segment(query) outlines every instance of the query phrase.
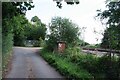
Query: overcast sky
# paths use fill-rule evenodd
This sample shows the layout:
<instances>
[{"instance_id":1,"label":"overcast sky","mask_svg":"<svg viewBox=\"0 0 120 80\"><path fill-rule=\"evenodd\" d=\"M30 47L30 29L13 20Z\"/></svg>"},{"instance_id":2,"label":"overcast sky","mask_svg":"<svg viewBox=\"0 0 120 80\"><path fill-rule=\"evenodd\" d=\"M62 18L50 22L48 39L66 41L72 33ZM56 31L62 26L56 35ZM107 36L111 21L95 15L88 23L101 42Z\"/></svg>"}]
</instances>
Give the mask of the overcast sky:
<instances>
[{"instance_id":1,"label":"overcast sky","mask_svg":"<svg viewBox=\"0 0 120 80\"><path fill-rule=\"evenodd\" d=\"M86 27L86 29L83 35L84 35L83 39L87 42L91 44L100 43L102 38L102 35L96 34L94 33L94 29L99 32L103 31L104 27L98 19L96 20L94 19L96 18L94 18L97 14L96 10L99 9L100 9L104 10L105 8L105 0L80 0L80 4L78 5L67 5L64 1L62 2L63 6L62 9L58 9L60 8L56 7L56 3L51 0L33 0L33 2L35 6L32 10L28 11L27 10L26 16L30 21L33 16L38 16L41 20L44 23L48 25L48 23L50 23L52 17L59 16L71 19L73 22L79 25L79 27ZM98 38L98 41L96 41L96 38Z\"/></svg>"}]
</instances>

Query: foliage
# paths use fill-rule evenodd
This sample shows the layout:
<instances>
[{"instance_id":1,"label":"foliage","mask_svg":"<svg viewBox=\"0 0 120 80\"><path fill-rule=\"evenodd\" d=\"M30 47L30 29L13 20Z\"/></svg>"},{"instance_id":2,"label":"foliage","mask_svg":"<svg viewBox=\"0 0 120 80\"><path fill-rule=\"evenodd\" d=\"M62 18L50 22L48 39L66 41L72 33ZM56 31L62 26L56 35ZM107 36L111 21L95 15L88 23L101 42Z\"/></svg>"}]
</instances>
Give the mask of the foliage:
<instances>
[{"instance_id":1,"label":"foliage","mask_svg":"<svg viewBox=\"0 0 120 80\"><path fill-rule=\"evenodd\" d=\"M47 43L47 45L50 50L54 50L54 48L55 48L58 41L65 41L67 45L68 44L72 44L73 46L76 45L76 44L79 39L79 36L80 32L79 34L79 29L77 25L72 22L71 20L64 18L58 17L54 17L54 19L53 17L49 26L50 34L49 36L48 34L48 39L46 43Z\"/></svg>"},{"instance_id":2,"label":"foliage","mask_svg":"<svg viewBox=\"0 0 120 80\"><path fill-rule=\"evenodd\" d=\"M19 16L17 16L13 18L11 23L13 23L12 26L13 27L14 40L13 41L14 41L14 44L15 46L24 46L24 40L26 39L26 32L25 32L25 28L27 26L28 23L28 20L25 17L24 15L19 15ZM15 24L14 24L15 23Z\"/></svg>"},{"instance_id":3,"label":"foliage","mask_svg":"<svg viewBox=\"0 0 120 80\"><path fill-rule=\"evenodd\" d=\"M119 24L120 20L120 1L116 2L114 2L108 1L106 7L107 5L107 9L102 12L99 12L98 15L99 16L101 20L105 20L107 21L106 23L108 26L105 31L104 34L104 36L102 40L101 47L104 48L115 49L119 49L120 47L120 22ZM119 64L119 60L113 60L113 57L111 57L111 53L109 57L107 56L106 58L106 56L100 59L99 58L98 64L99 62L98 67L99 65L98 70L99 68L100 72L105 73L105 75L106 79L111 80L114 78L117 80L119 80L120 79L119 75L120 77L120 68L118 64Z\"/></svg>"},{"instance_id":4,"label":"foliage","mask_svg":"<svg viewBox=\"0 0 120 80\"><path fill-rule=\"evenodd\" d=\"M13 43L12 39L13 41L13 34L11 33L10 35L10 33L6 35L4 34L2 34L2 39L5 39L3 40L2 41L2 72L4 72L7 67L7 65L11 56L12 52L12 47Z\"/></svg>"},{"instance_id":5,"label":"foliage","mask_svg":"<svg viewBox=\"0 0 120 80\"><path fill-rule=\"evenodd\" d=\"M71 63L66 57L66 59L56 53L51 53L44 51L43 50L41 55L44 57L44 58L47 62L48 60L48 63L55 67L58 71L61 71L59 72L65 76L67 77L65 78L69 78L76 79L76 78L85 79L89 80L93 78L87 71L79 67L73 63Z\"/></svg>"},{"instance_id":6,"label":"foliage","mask_svg":"<svg viewBox=\"0 0 120 80\"><path fill-rule=\"evenodd\" d=\"M12 51L10 51L7 53L2 55L2 68L1 66L2 70L2 78L4 78L5 77L8 70L8 67L10 63L10 61L12 58L12 53L13 55Z\"/></svg>"},{"instance_id":7,"label":"foliage","mask_svg":"<svg viewBox=\"0 0 120 80\"><path fill-rule=\"evenodd\" d=\"M40 36L39 41L39 45L40 47L44 47L45 46L45 42Z\"/></svg>"},{"instance_id":8,"label":"foliage","mask_svg":"<svg viewBox=\"0 0 120 80\"><path fill-rule=\"evenodd\" d=\"M3 19L8 18L13 18L11 17L15 16L22 14L25 14L27 10L32 10L30 9L34 7L34 5L32 5L32 2L17 2L13 1L15 2L8 2L10 3L6 2L3 2L2 5L2 11L3 9L2 13L2 17Z\"/></svg>"},{"instance_id":9,"label":"foliage","mask_svg":"<svg viewBox=\"0 0 120 80\"><path fill-rule=\"evenodd\" d=\"M41 22L39 22L40 20L36 22L37 21L33 21L36 23L32 24L29 22L28 21L24 15L19 15L14 17L13 16L12 21L11 19L8 23L7 21L8 28L6 30L6 27L3 27L3 33L5 33L9 31L9 33L13 33L14 34L13 38L14 37L13 39L15 47L16 46L24 46L24 43L26 39L39 40L40 37L42 37L42 39L45 39L46 29L45 24L44 24ZM39 46L39 43L35 43L35 46ZM10 25L12 26L9 26Z\"/></svg>"},{"instance_id":10,"label":"foliage","mask_svg":"<svg viewBox=\"0 0 120 80\"><path fill-rule=\"evenodd\" d=\"M68 1L70 0L64 0L66 2L68 5L79 4L79 0L74 0ZM62 0L58 0L60 1L56 0L57 5L57 7L62 8L62 2L63 0ZM55 0L54 0L54 1L55 1Z\"/></svg>"},{"instance_id":11,"label":"foliage","mask_svg":"<svg viewBox=\"0 0 120 80\"><path fill-rule=\"evenodd\" d=\"M120 44L120 36L119 38L120 32L120 27L116 26L112 26L110 27L105 30L104 37L102 40L102 42L101 46L104 48L110 48L115 49L119 49L120 45L119 42Z\"/></svg>"},{"instance_id":12,"label":"foliage","mask_svg":"<svg viewBox=\"0 0 120 80\"><path fill-rule=\"evenodd\" d=\"M67 47L65 50L64 55L62 55L67 57L67 58L71 58L71 56L80 54L81 50L82 51L80 47ZM69 55L70 56L68 56L68 55Z\"/></svg>"},{"instance_id":13,"label":"foliage","mask_svg":"<svg viewBox=\"0 0 120 80\"><path fill-rule=\"evenodd\" d=\"M83 47L89 45L91 45L83 40L79 39L77 40L76 41L76 46Z\"/></svg>"},{"instance_id":14,"label":"foliage","mask_svg":"<svg viewBox=\"0 0 120 80\"><path fill-rule=\"evenodd\" d=\"M36 16L35 16L30 20L34 23L30 25L32 25L30 28L28 36L27 34L27 39L34 40L39 40L40 36L43 40L45 39L46 31L47 29L45 24L41 22L41 20Z\"/></svg>"},{"instance_id":15,"label":"foliage","mask_svg":"<svg viewBox=\"0 0 120 80\"><path fill-rule=\"evenodd\" d=\"M31 21L36 23L37 24L41 25L39 24L41 24L41 20L36 16L32 17Z\"/></svg>"},{"instance_id":16,"label":"foliage","mask_svg":"<svg viewBox=\"0 0 120 80\"><path fill-rule=\"evenodd\" d=\"M102 57L96 57L90 54L84 54L78 49L74 48L70 48L66 50L65 53L61 54L49 52L48 51L43 49L41 54L47 62L56 68L59 72L65 76L67 76L69 78L79 78L84 79L84 77L81 78L80 74L81 75L85 73L86 75L91 75L91 80L94 77L95 80L111 80L115 79L118 80L120 79L119 75L120 77L120 63L119 65L120 58L115 58L117 57L112 58L112 60L106 55ZM90 76L86 78L90 79ZM73 65L75 66L72 66Z\"/></svg>"},{"instance_id":17,"label":"foliage","mask_svg":"<svg viewBox=\"0 0 120 80\"><path fill-rule=\"evenodd\" d=\"M2 32L2 53L6 54L7 53L12 50L13 40L12 42L13 38L12 29L11 30L12 26L11 23L10 25L11 20L5 19L4 21L3 19Z\"/></svg>"},{"instance_id":18,"label":"foliage","mask_svg":"<svg viewBox=\"0 0 120 80\"><path fill-rule=\"evenodd\" d=\"M119 80L120 79L119 75L120 77L120 71L119 73L120 68L118 64L119 60L115 58L112 58L112 60L108 57L110 56L104 56L100 58L99 58L97 62L97 65L96 65L99 72L100 73L104 73L106 80L113 80L115 78L117 80Z\"/></svg>"},{"instance_id":19,"label":"foliage","mask_svg":"<svg viewBox=\"0 0 120 80\"><path fill-rule=\"evenodd\" d=\"M107 21L107 24L112 25L118 25L119 24L119 20L120 14L119 15L120 11L120 1L118 2L108 2L106 5L107 9L103 11L104 12L99 11L98 16L101 17L99 18L103 20L104 19L108 20Z\"/></svg>"},{"instance_id":20,"label":"foliage","mask_svg":"<svg viewBox=\"0 0 120 80\"><path fill-rule=\"evenodd\" d=\"M23 2L18 2L20 3L16 2L8 2L10 3L3 2L2 5L2 11L3 9L2 14L3 14L2 17L2 32L3 38L2 36L3 41L4 41L2 46L6 48L3 48L3 54L5 51L4 49L8 49L6 53L10 51L11 48L12 50L12 42L13 44L12 40L13 38L12 37L14 36L10 36L9 35L14 35L12 34L13 30L13 23L14 25L17 23L11 21L15 18L13 17L21 14L24 14L27 10L32 8L33 7L31 3L30 1L30 3L24 2L24 5ZM9 36L9 37L8 39L8 35Z\"/></svg>"},{"instance_id":21,"label":"foliage","mask_svg":"<svg viewBox=\"0 0 120 80\"><path fill-rule=\"evenodd\" d=\"M36 40L33 45L33 47L39 47L40 45L38 44L40 44L38 40Z\"/></svg>"},{"instance_id":22,"label":"foliage","mask_svg":"<svg viewBox=\"0 0 120 80\"><path fill-rule=\"evenodd\" d=\"M120 16L120 1L116 2L114 2L108 1L106 7L107 5L107 9L102 12L101 11L98 13L98 17L99 16L101 20L106 20L109 27L105 30L104 37L102 41L101 47L102 46L104 48L119 49L120 45L120 26L119 28L120 24L120 18L119 20Z\"/></svg>"},{"instance_id":23,"label":"foliage","mask_svg":"<svg viewBox=\"0 0 120 80\"><path fill-rule=\"evenodd\" d=\"M112 58L112 61L107 55L102 57L96 57L91 54L86 54L80 51L79 49L75 48L70 48L66 49L66 50L62 56L63 57L69 59L69 61L88 71L93 77L94 75L95 80L98 79L104 78L102 79L105 80L103 79L108 80L115 78L117 80L119 80L120 71L118 70L120 70L119 63L119 59L115 57Z\"/></svg>"},{"instance_id":24,"label":"foliage","mask_svg":"<svg viewBox=\"0 0 120 80\"><path fill-rule=\"evenodd\" d=\"M15 16L19 16L21 14L25 14L26 11L31 9L32 7L33 9L33 6L31 2L30 3L28 2L23 2L25 3L21 2L12 2L6 3L8 2L3 2L2 5L2 51L3 61L4 61L2 66L4 67L3 70L4 73L4 68L5 70L7 64L8 64L11 53L12 53L13 39L14 34L13 33L14 30L12 29L15 27L12 27L16 24L16 20L15 22L12 22Z\"/></svg>"},{"instance_id":25,"label":"foliage","mask_svg":"<svg viewBox=\"0 0 120 80\"><path fill-rule=\"evenodd\" d=\"M1 75L2 71L2 29L1 25L2 26L0 21L0 77L2 80L2 73ZM0 5L1 7L1 3Z\"/></svg>"},{"instance_id":26,"label":"foliage","mask_svg":"<svg viewBox=\"0 0 120 80\"><path fill-rule=\"evenodd\" d=\"M12 2L6 3L8 2L3 2L2 5L2 11L3 9L2 14L3 14L2 17L2 21L3 19L2 24L3 24L2 29L2 34L5 36L9 34L10 32L10 35L13 31L13 28L17 27L17 26L21 27L15 19L19 19L17 18L15 18L15 16L19 16L20 19L18 20L21 21L21 25L23 23L24 25L24 22L22 22L20 17L22 17L18 15L23 14L25 14L26 11L29 10L34 7L31 3L32 2ZM14 25L15 27L13 27ZM3 39L4 41L4 38Z\"/></svg>"},{"instance_id":27,"label":"foliage","mask_svg":"<svg viewBox=\"0 0 120 80\"><path fill-rule=\"evenodd\" d=\"M4 35L3 33L2 37L4 40L2 42L2 53L5 53L3 54L7 53L12 50L13 40L12 42L13 38L13 34Z\"/></svg>"},{"instance_id":28,"label":"foliage","mask_svg":"<svg viewBox=\"0 0 120 80\"><path fill-rule=\"evenodd\" d=\"M95 67L94 65L96 60L96 58L90 54L87 54L87 55L83 53L82 52L80 49L81 48L75 48L77 47L73 48L70 48L66 49L65 53L64 54L68 55L64 57L71 59L70 60L70 61L77 64L78 65L79 65L85 69L86 69L90 72L94 71ZM63 56L64 56L64 55L63 54ZM88 65L90 66L87 66Z\"/></svg>"}]
</instances>

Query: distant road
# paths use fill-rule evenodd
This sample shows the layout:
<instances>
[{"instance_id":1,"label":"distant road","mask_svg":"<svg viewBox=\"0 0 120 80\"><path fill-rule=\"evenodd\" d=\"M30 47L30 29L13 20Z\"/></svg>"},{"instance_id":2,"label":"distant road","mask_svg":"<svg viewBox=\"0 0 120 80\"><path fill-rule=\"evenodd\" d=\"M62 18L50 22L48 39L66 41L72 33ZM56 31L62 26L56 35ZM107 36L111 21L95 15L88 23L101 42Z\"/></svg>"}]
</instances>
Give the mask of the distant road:
<instances>
[{"instance_id":1,"label":"distant road","mask_svg":"<svg viewBox=\"0 0 120 80\"><path fill-rule=\"evenodd\" d=\"M120 50L114 50L106 49L94 48L83 48L82 52L83 50L83 52L93 54L98 56L102 56L109 53L110 52L113 54L117 55L115 56L120 55Z\"/></svg>"},{"instance_id":2,"label":"distant road","mask_svg":"<svg viewBox=\"0 0 120 80\"><path fill-rule=\"evenodd\" d=\"M113 50L107 49L95 48L83 48L83 50L88 50L93 51L106 52L111 52L116 54L120 54L120 50Z\"/></svg>"},{"instance_id":3,"label":"distant road","mask_svg":"<svg viewBox=\"0 0 120 80\"><path fill-rule=\"evenodd\" d=\"M6 78L63 78L63 76L62 76L53 68L45 61L44 61L42 57L39 56L37 52L41 49L39 48L34 48L30 47L32 48L26 47L14 47L13 49L14 53L13 57L12 66L11 66L12 68L8 75L7 74Z\"/></svg>"}]
</instances>

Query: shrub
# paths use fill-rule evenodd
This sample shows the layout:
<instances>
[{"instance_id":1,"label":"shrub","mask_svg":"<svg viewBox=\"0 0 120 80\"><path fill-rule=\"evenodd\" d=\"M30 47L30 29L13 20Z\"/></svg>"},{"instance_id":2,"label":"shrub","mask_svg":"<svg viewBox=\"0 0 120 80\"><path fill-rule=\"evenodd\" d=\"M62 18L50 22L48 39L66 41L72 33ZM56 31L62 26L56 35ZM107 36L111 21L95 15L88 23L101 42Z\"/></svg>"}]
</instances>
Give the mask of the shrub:
<instances>
[{"instance_id":1,"label":"shrub","mask_svg":"<svg viewBox=\"0 0 120 80\"><path fill-rule=\"evenodd\" d=\"M60 71L63 75L70 77L79 78L81 78L77 76L79 75L80 77L80 75L84 76L80 73L83 73L84 75L84 71L88 76L89 73L92 78L94 75L94 79L97 80L113 80L115 78L117 80L119 80L120 78L120 58L112 57L110 59L110 57L106 55L102 57L98 57L94 56L91 54L83 54L80 49L80 48L73 47L73 48L68 47L63 54L58 54L60 55L50 52L44 55L49 56L46 58L50 59L47 61L51 63L49 64L53 64L51 65L57 68L56 69ZM42 52L45 53L47 52ZM73 65L75 66L72 66ZM83 77L82 78L83 80Z\"/></svg>"},{"instance_id":2,"label":"shrub","mask_svg":"<svg viewBox=\"0 0 120 80\"><path fill-rule=\"evenodd\" d=\"M88 55L80 54L76 54L78 55L74 55L70 56L70 60L74 63L75 63L81 67L88 71L92 74L92 73L96 72L97 68L96 70L96 58L89 54Z\"/></svg>"},{"instance_id":3,"label":"shrub","mask_svg":"<svg viewBox=\"0 0 120 80\"><path fill-rule=\"evenodd\" d=\"M2 37L3 41L2 42L2 68L3 74L5 72L5 68L6 69L10 58L12 54L12 49L13 43L12 39L13 41L13 35L9 33L9 34L4 35L3 33Z\"/></svg>"},{"instance_id":4,"label":"shrub","mask_svg":"<svg viewBox=\"0 0 120 80\"><path fill-rule=\"evenodd\" d=\"M43 51L41 55L42 55L47 62L53 66L62 74L68 78L77 78L84 79L88 79L88 80L93 78L93 76L91 76L91 74L84 69L69 61L70 60L61 56L56 53L55 55L55 53L51 53L45 52Z\"/></svg>"},{"instance_id":5,"label":"shrub","mask_svg":"<svg viewBox=\"0 0 120 80\"><path fill-rule=\"evenodd\" d=\"M97 68L99 71L99 73L101 73L105 74L105 78L109 80L113 79L114 77L116 80L120 79L119 76L119 70L120 68L118 64L119 62L117 61L120 61L115 58L111 58L108 56L104 56L100 58L99 57L97 64Z\"/></svg>"},{"instance_id":6,"label":"shrub","mask_svg":"<svg viewBox=\"0 0 120 80\"><path fill-rule=\"evenodd\" d=\"M62 55L67 58L72 62L76 64L80 67L81 67L86 70L93 75L95 79L101 78L105 79L109 79L107 80L114 78L118 79L116 78L118 78L120 74L120 70L119 65L120 65L119 60L118 60L115 58L111 58L111 59L107 56L100 57L96 57L91 54L87 54L87 55L82 53L79 49L77 52L77 49L72 48L68 48L67 50L66 48L65 55Z\"/></svg>"},{"instance_id":7,"label":"shrub","mask_svg":"<svg viewBox=\"0 0 120 80\"><path fill-rule=\"evenodd\" d=\"M40 43L41 42L37 41L35 42L34 42L33 46L36 47L40 47Z\"/></svg>"},{"instance_id":8,"label":"shrub","mask_svg":"<svg viewBox=\"0 0 120 80\"><path fill-rule=\"evenodd\" d=\"M2 52L3 54L7 53L12 50L13 43L12 39L13 41L13 35L9 33L10 34L4 35L3 33L2 37L3 41L2 42Z\"/></svg>"}]
</instances>

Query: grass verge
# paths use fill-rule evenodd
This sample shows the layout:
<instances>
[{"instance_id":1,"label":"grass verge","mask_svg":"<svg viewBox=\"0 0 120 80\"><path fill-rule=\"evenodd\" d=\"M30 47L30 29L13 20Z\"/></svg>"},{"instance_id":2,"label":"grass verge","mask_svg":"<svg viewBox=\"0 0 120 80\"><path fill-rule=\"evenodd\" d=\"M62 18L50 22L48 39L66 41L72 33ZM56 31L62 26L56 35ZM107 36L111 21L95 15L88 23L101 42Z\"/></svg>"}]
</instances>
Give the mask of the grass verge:
<instances>
[{"instance_id":1,"label":"grass verge","mask_svg":"<svg viewBox=\"0 0 120 80\"><path fill-rule=\"evenodd\" d=\"M43 50L41 52L41 56L51 65L57 70L64 76L67 78L78 79L79 78L81 80L93 80L93 76L88 72L84 69L69 61L69 59L63 57L56 53L55 55L55 53L47 52Z\"/></svg>"},{"instance_id":2,"label":"grass verge","mask_svg":"<svg viewBox=\"0 0 120 80\"><path fill-rule=\"evenodd\" d=\"M13 52L11 51L5 55L3 55L2 62L2 78L6 78L5 77L8 73L11 68L11 60L13 57Z\"/></svg>"}]
</instances>

